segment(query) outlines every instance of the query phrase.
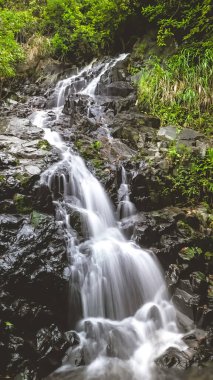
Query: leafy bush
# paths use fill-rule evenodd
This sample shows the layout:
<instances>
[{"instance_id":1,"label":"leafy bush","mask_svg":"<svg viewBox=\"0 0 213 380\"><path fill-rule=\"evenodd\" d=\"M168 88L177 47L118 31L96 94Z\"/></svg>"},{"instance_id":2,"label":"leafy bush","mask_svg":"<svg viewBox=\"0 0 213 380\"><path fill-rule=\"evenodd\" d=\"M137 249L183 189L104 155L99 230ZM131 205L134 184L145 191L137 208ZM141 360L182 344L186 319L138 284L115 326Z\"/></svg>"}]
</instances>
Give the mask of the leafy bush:
<instances>
[{"instance_id":1,"label":"leafy bush","mask_svg":"<svg viewBox=\"0 0 213 380\"><path fill-rule=\"evenodd\" d=\"M166 45L166 41L173 36L180 42L185 41L192 42L210 38L212 35L213 29L212 8L212 4L211 0L184 0L180 1L174 0L150 0L147 5L142 7L142 13L151 21L155 21L158 26L158 44L162 46Z\"/></svg>"},{"instance_id":2,"label":"leafy bush","mask_svg":"<svg viewBox=\"0 0 213 380\"><path fill-rule=\"evenodd\" d=\"M56 56L64 57L68 55L76 59L90 59L92 56L97 55L101 52L109 50L110 45L113 41L114 35L120 24L126 19L128 15L134 12L134 1L132 5L131 0L102 0L101 2L98 0L63 0L47 0L47 4L43 11L43 33L52 36L52 45L55 51Z\"/></svg>"},{"instance_id":3,"label":"leafy bush","mask_svg":"<svg viewBox=\"0 0 213 380\"><path fill-rule=\"evenodd\" d=\"M211 47L204 48L200 56L200 50L183 48L179 53L174 55L169 58L162 64L157 57L152 57L143 69L139 84L138 93L139 105L144 110L152 113L160 117L163 123L173 123L182 126L195 126L208 128L212 121L210 114L213 102L212 96L213 74L213 56Z\"/></svg>"},{"instance_id":4,"label":"leafy bush","mask_svg":"<svg viewBox=\"0 0 213 380\"><path fill-rule=\"evenodd\" d=\"M0 47L1 45L0 54L0 80L6 77L11 77L15 75L15 70L17 62L23 61L25 56L24 51L22 47L19 42L24 41L28 38L29 32L33 25L34 19L30 12L26 11L22 11L14 12L13 10L5 9L0 10Z\"/></svg>"},{"instance_id":5,"label":"leafy bush","mask_svg":"<svg viewBox=\"0 0 213 380\"><path fill-rule=\"evenodd\" d=\"M183 145L177 145L172 144L168 152L168 158L172 161L173 165L173 173L167 177L169 178L171 185L171 189L167 189L165 190L171 192L174 194L185 199L187 203L192 203L200 201L206 201L211 204L213 200L212 198L213 190L213 180L212 176L213 170L213 149L211 148L207 149L205 155L196 154L189 148Z\"/></svg>"}]
</instances>

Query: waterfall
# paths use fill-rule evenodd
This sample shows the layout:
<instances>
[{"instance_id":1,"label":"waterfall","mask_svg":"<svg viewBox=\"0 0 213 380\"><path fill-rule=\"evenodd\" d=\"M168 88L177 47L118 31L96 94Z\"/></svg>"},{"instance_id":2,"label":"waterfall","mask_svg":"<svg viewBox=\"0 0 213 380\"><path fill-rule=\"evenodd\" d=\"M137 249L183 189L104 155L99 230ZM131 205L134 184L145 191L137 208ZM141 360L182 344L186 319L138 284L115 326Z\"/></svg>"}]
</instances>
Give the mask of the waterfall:
<instances>
[{"instance_id":1,"label":"waterfall","mask_svg":"<svg viewBox=\"0 0 213 380\"><path fill-rule=\"evenodd\" d=\"M114 208L103 187L87 168L83 160L65 143L57 132L52 130L48 118L48 111L37 111L34 115L34 124L43 129L48 142L60 151L61 159L41 175L43 180L51 189L56 207L56 217L63 225L67 243L67 251L69 266L70 288L70 310L74 309L78 317L76 328L81 339L79 347L68 350L63 366L59 371L73 370L72 358L76 350L82 350L87 364L85 379L124 379L123 373L129 373L127 379L151 379L151 370L154 364L154 359L170 346L180 347L181 338L176 325L174 308L170 302L161 270L154 255L138 247L134 242L126 240L119 229ZM118 212L123 218L132 214L136 211L129 199L128 183L125 171L122 166L122 181L118 192L119 208ZM88 83L85 80L85 87L79 92L91 96L95 99L95 91L102 75L127 56L122 55L105 63L100 73ZM91 70L92 64L78 74L62 81L56 86L57 99L57 107L53 110L57 116L58 110L61 106L68 86L75 83L76 79ZM75 231L76 220L78 220L81 240Z\"/></svg>"}]
</instances>

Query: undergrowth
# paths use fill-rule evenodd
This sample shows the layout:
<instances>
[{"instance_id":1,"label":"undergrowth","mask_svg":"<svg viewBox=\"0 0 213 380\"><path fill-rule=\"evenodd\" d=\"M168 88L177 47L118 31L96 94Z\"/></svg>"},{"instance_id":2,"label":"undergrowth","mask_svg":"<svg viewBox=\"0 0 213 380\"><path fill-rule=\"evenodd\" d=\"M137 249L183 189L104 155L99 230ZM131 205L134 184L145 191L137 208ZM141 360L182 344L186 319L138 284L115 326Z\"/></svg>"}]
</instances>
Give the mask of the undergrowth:
<instances>
[{"instance_id":1,"label":"undergrowth","mask_svg":"<svg viewBox=\"0 0 213 380\"><path fill-rule=\"evenodd\" d=\"M164 195L171 193L187 203L191 203L192 204L201 201L205 201L209 204L212 204L213 198L213 148L208 148L203 156L199 153L195 154L193 150L183 145L173 143L167 153L167 157L172 163L173 172L167 177L171 185L170 188L163 189Z\"/></svg>"},{"instance_id":2,"label":"undergrowth","mask_svg":"<svg viewBox=\"0 0 213 380\"><path fill-rule=\"evenodd\" d=\"M207 134L211 134L211 127L213 120L212 114L213 106L212 86L213 84L213 51L209 42L206 47L201 50L194 48L184 48L178 53L166 59L163 64L156 56L151 57L146 63L142 71L138 89L138 100L140 108L144 111L149 112L161 118L163 124L170 123L183 127L191 127L202 130Z\"/></svg>"}]
</instances>

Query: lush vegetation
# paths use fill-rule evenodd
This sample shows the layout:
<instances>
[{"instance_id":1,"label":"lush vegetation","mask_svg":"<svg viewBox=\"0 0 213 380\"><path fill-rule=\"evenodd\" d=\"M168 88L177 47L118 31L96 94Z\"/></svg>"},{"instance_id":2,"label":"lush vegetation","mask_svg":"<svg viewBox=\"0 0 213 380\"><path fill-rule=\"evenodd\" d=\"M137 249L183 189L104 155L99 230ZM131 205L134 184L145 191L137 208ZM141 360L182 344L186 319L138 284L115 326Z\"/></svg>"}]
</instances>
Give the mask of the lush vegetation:
<instances>
[{"instance_id":1,"label":"lush vegetation","mask_svg":"<svg viewBox=\"0 0 213 380\"><path fill-rule=\"evenodd\" d=\"M38 50L43 51L56 58L63 59L68 59L80 63L84 60L89 60L93 57L105 53L109 52L113 44L115 34L122 23L127 19L129 15L134 14L140 7L138 1L124 0L85 0L26 0L24 1L0 0L0 79L13 76L18 63L24 60L25 57Z\"/></svg>"},{"instance_id":2,"label":"lush vegetation","mask_svg":"<svg viewBox=\"0 0 213 380\"><path fill-rule=\"evenodd\" d=\"M184 0L180 1L176 0L155 0L151 1L146 1L142 9L143 14L147 16L150 21L156 21L158 28L157 40L159 45L165 45L171 37L175 37L177 43L186 42L192 43L205 40L211 37L213 29L212 22L212 4L211 0L189 0L191 1Z\"/></svg>"},{"instance_id":3,"label":"lush vegetation","mask_svg":"<svg viewBox=\"0 0 213 380\"><path fill-rule=\"evenodd\" d=\"M212 34L213 30L212 9L211 0L206 0L178 1L172 0L170 1L161 0L157 1L152 1L147 5L142 8L143 14L147 16L151 22L157 23L157 40L159 47L176 43L176 52L167 57L162 60L162 56L151 55L142 70L139 86L138 96L141 109L159 116L163 124L170 123L180 126L189 126L201 129L208 133L211 132L213 103L212 93L213 81L213 45Z\"/></svg>"},{"instance_id":4,"label":"lush vegetation","mask_svg":"<svg viewBox=\"0 0 213 380\"><path fill-rule=\"evenodd\" d=\"M213 79L213 56L212 49L208 47L202 49L202 55L200 50L193 47L189 48L183 47L175 54L165 60L163 64L158 57L151 57L142 71L138 92L140 105L143 110L150 112L160 117L163 124L169 123L185 127L190 126L204 129L209 132L212 125L212 121L211 114L213 110L213 99L212 95Z\"/></svg>"},{"instance_id":5,"label":"lush vegetation","mask_svg":"<svg viewBox=\"0 0 213 380\"><path fill-rule=\"evenodd\" d=\"M211 9L211 0L193 0L189 2L173 0L168 1L164 0L157 1L151 0L100 0L16 0L0 0L0 43L1 47L0 64L0 78L14 75L16 64L24 59L25 54L24 44L34 41L33 47L38 43L49 41L48 53L55 57L62 59L68 58L74 61L88 60L94 56L109 52L113 45L117 33L125 28L125 22L131 17L140 15L149 19L158 30L158 45L165 45L169 37L174 36L177 41L194 41L211 35L210 21Z\"/></svg>"},{"instance_id":6,"label":"lush vegetation","mask_svg":"<svg viewBox=\"0 0 213 380\"><path fill-rule=\"evenodd\" d=\"M51 36L52 45L54 52L57 56L69 56L73 59L91 58L93 56L110 50L110 47L113 43L115 33L122 22L135 10L134 1L126 0L101 0L83 0L79 1L67 0L47 0L47 4L43 11L43 23L42 28L43 33Z\"/></svg>"},{"instance_id":7,"label":"lush vegetation","mask_svg":"<svg viewBox=\"0 0 213 380\"><path fill-rule=\"evenodd\" d=\"M24 60L25 54L20 42L27 39L29 29L33 28L33 18L29 11L18 11L14 13L13 10L6 8L0 10L0 78L13 76L15 73L15 67L17 63Z\"/></svg>"},{"instance_id":8,"label":"lush vegetation","mask_svg":"<svg viewBox=\"0 0 213 380\"><path fill-rule=\"evenodd\" d=\"M164 194L173 194L176 198L189 203L196 203L200 201L205 201L209 204L212 204L213 186L212 178L213 168L213 148L208 148L206 152L196 154L193 150L183 145L172 143L167 153L168 159L172 161L172 168L173 173L168 176L170 187L164 189Z\"/></svg>"}]
</instances>

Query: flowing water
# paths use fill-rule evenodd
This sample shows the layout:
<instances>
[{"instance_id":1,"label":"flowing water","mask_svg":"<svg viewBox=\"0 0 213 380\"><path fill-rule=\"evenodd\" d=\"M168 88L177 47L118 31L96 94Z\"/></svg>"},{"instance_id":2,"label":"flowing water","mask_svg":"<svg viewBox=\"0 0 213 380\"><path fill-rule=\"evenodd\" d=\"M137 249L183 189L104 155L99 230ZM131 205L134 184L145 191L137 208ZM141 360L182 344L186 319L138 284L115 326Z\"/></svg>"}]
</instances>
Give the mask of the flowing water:
<instances>
[{"instance_id":1,"label":"flowing water","mask_svg":"<svg viewBox=\"0 0 213 380\"><path fill-rule=\"evenodd\" d=\"M129 188L127 179L127 175L124 167L122 165L121 170L121 184L118 191L118 211L117 209L118 214L118 218L121 219L129 217L135 214L136 213L136 209L134 205L130 200L129 193Z\"/></svg>"},{"instance_id":2,"label":"flowing water","mask_svg":"<svg viewBox=\"0 0 213 380\"><path fill-rule=\"evenodd\" d=\"M76 328L80 337L80 345L68 351L60 371L72 371L79 354L84 357L84 361L87 365L84 374L84 379L134 379L139 380L152 378L152 368L154 364L154 359L170 346L180 347L181 337L177 330L175 318L175 310L169 301L163 276L156 259L152 253L141 249L133 241L127 241L119 229L115 211L105 191L97 179L90 173L81 157L74 153L70 147L62 140L58 133L51 129L47 111L39 111L34 114L34 124L42 128L49 143L59 149L61 156L61 160L48 169L41 178L51 189L55 200L57 220L63 225L67 243L67 251L69 267L67 274L70 279L70 317L72 324L76 321ZM95 98L96 88L100 80L101 76L120 61L126 58L124 54L104 64L95 77L87 80L85 74L92 70L93 63L70 78L60 82L56 87L56 106L53 110L57 116L63 111L61 107L65 99L65 95L68 90L76 93L76 80L81 82L80 93ZM131 215L136 212L134 205L130 202L127 178L124 168L122 168L122 182L118 192L119 205L117 214L123 218ZM78 234L74 231L78 225Z\"/></svg>"}]
</instances>

